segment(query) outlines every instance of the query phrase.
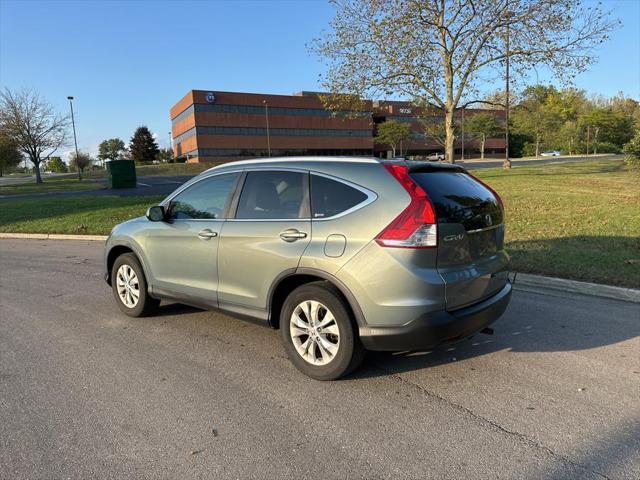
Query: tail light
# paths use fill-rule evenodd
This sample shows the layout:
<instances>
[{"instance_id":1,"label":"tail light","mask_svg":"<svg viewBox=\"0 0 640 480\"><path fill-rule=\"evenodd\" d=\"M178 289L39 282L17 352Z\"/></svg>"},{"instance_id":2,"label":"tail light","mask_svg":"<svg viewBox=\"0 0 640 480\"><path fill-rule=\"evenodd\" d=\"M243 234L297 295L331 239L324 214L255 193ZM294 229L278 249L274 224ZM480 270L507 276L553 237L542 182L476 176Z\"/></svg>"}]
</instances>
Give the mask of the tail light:
<instances>
[{"instance_id":1,"label":"tail light","mask_svg":"<svg viewBox=\"0 0 640 480\"><path fill-rule=\"evenodd\" d=\"M502 200L499 194L490 186L472 174L468 172L466 172L466 174L473 178L476 181L482 185L490 191L494 196L502 209L503 211L504 209L504 205Z\"/></svg>"},{"instance_id":2,"label":"tail light","mask_svg":"<svg viewBox=\"0 0 640 480\"><path fill-rule=\"evenodd\" d=\"M437 246L437 227L435 210L426 192L410 178L408 167L395 164L385 164L385 169L400 183L410 196L411 200L409 204L376 238L376 242L382 246L389 247L412 248L432 248Z\"/></svg>"}]
</instances>

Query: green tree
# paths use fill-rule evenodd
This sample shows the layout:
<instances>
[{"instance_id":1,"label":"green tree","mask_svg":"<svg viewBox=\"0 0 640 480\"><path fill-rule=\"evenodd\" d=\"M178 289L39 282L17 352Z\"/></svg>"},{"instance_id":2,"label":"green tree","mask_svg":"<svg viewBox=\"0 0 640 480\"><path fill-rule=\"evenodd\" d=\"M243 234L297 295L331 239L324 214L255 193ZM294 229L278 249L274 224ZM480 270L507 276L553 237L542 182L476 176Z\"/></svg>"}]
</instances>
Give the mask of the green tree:
<instances>
[{"instance_id":1,"label":"green tree","mask_svg":"<svg viewBox=\"0 0 640 480\"><path fill-rule=\"evenodd\" d=\"M174 151L170 148L162 148L164 149L160 149L159 153L158 158L159 161L165 163L172 163L174 159L173 152Z\"/></svg>"},{"instance_id":2,"label":"green tree","mask_svg":"<svg viewBox=\"0 0 640 480\"><path fill-rule=\"evenodd\" d=\"M558 113L559 94L554 86L534 85L526 88L518 105L514 107L511 119L515 132L526 134L533 138L533 152L528 151L525 144L525 153L534 153L537 158L540 153L542 142L549 144L553 139L562 124L563 118Z\"/></svg>"},{"instance_id":3,"label":"green tree","mask_svg":"<svg viewBox=\"0 0 640 480\"><path fill-rule=\"evenodd\" d=\"M597 153L599 143L609 143L621 149L634 135L634 122L633 117L620 110L615 110L612 108L595 108L579 116L579 123L583 129L589 131L589 147L592 152Z\"/></svg>"},{"instance_id":4,"label":"green tree","mask_svg":"<svg viewBox=\"0 0 640 480\"><path fill-rule=\"evenodd\" d=\"M480 146L481 158L484 159L484 155L486 139L497 135L503 128L502 124L493 113L479 113L469 117L466 121L465 129L480 139Z\"/></svg>"},{"instance_id":5,"label":"green tree","mask_svg":"<svg viewBox=\"0 0 640 480\"><path fill-rule=\"evenodd\" d=\"M382 123L377 126L377 133L375 139L376 143L387 145L392 149L392 155L395 159L397 149L401 146L403 142L407 142L410 138L412 129L410 123L404 123L393 120L389 120Z\"/></svg>"},{"instance_id":6,"label":"green tree","mask_svg":"<svg viewBox=\"0 0 640 480\"><path fill-rule=\"evenodd\" d=\"M624 161L628 169L634 171L640 171L640 130L638 130L635 135L630 141L625 144L624 149L625 157Z\"/></svg>"},{"instance_id":7,"label":"green tree","mask_svg":"<svg viewBox=\"0 0 640 480\"><path fill-rule=\"evenodd\" d=\"M92 160L89 154L81 151L80 150L76 156L76 152L72 152L70 159L70 169L74 171L79 171L82 173L88 167L92 164Z\"/></svg>"},{"instance_id":8,"label":"green tree","mask_svg":"<svg viewBox=\"0 0 640 480\"><path fill-rule=\"evenodd\" d=\"M570 155L572 155L578 151L582 133L581 129L576 120L567 120L562 126L558 133L560 140L560 149L566 151Z\"/></svg>"},{"instance_id":9,"label":"green tree","mask_svg":"<svg viewBox=\"0 0 640 480\"><path fill-rule=\"evenodd\" d=\"M455 113L460 107L481 100L475 97L487 77L501 75L507 57L516 77L524 77L536 66L543 65L561 79L570 78L587 68L594 59L594 47L608 38L608 34L617 25L600 5L583 5L582 0L546 0L542 1L476 0L439 1L427 0L333 0L338 10L331 23L331 31L313 42L311 49L323 59L328 66L321 83L332 94L322 97L327 107L336 110L364 109L363 98L379 99L390 94L402 94L419 107L430 105L443 112L446 136L445 149L448 161L454 162Z\"/></svg>"},{"instance_id":10,"label":"green tree","mask_svg":"<svg viewBox=\"0 0 640 480\"><path fill-rule=\"evenodd\" d=\"M107 139L100 143L99 148L98 159L104 164L105 161L113 160L117 160L123 157L125 149L125 144L121 139L117 138L113 138L111 139Z\"/></svg>"},{"instance_id":11,"label":"green tree","mask_svg":"<svg viewBox=\"0 0 640 480\"><path fill-rule=\"evenodd\" d=\"M68 168L66 164L62 160L59 156L50 157L50 158L47 164L47 167L49 171L57 173L64 173L68 172Z\"/></svg>"},{"instance_id":12,"label":"green tree","mask_svg":"<svg viewBox=\"0 0 640 480\"><path fill-rule=\"evenodd\" d=\"M2 177L4 173L17 166L22 159L22 156L15 141L14 141L3 133L0 133L0 177Z\"/></svg>"},{"instance_id":13,"label":"green tree","mask_svg":"<svg viewBox=\"0 0 640 480\"><path fill-rule=\"evenodd\" d=\"M159 152L158 146L150 130L145 126L140 126L135 132L131 139L129 149L132 160L133 160L139 163L150 163L157 159Z\"/></svg>"}]
</instances>

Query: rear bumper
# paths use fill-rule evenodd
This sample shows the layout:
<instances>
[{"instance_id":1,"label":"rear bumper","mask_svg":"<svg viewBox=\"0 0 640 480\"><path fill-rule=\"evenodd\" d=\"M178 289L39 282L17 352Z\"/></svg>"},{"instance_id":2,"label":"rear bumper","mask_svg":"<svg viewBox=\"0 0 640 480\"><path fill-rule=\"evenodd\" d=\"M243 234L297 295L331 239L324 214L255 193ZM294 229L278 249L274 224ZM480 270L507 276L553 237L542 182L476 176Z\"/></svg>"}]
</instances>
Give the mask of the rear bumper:
<instances>
[{"instance_id":1,"label":"rear bumper","mask_svg":"<svg viewBox=\"0 0 640 480\"><path fill-rule=\"evenodd\" d=\"M360 339L367 350L386 351L422 350L431 348L448 341L452 341L470 336L493 323L504 313L510 300L512 289L511 284L507 283L505 287L495 295L481 302L468 307L451 312L441 311L424 314L404 325L395 327L360 327Z\"/></svg>"}]
</instances>

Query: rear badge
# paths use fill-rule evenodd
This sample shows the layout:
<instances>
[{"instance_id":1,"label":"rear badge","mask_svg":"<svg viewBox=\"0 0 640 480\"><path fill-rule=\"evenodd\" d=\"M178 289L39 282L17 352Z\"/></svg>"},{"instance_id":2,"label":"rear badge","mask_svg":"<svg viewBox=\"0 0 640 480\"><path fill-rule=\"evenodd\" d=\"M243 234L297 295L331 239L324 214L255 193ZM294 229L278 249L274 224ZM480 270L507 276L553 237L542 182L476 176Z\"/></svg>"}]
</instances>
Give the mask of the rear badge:
<instances>
[{"instance_id":1,"label":"rear badge","mask_svg":"<svg viewBox=\"0 0 640 480\"><path fill-rule=\"evenodd\" d=\"M446 242L453 241L458 241L463 239L465 234L463 233L456 235L449 235L444 237L444 241L448 241Z\"/></svg>"}]
</instances>

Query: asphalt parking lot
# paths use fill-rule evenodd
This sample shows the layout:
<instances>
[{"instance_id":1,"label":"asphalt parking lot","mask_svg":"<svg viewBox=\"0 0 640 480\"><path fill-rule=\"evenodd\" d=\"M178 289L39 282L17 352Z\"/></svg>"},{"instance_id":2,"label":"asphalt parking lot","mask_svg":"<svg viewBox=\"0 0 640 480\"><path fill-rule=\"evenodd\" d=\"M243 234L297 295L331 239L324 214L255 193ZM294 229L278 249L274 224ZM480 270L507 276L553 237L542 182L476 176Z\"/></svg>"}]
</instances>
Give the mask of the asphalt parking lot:
<instances>
[{"instance_id":1,"label":"asphalt parking lot","mask_svg":"<svg viewBox=\"0 0 640 480\"><path fill-rule=\"evenodd\" d=\"M640 479L640 305L585 296L516 290L507 314L495 324L495 336L480 335L456 346L409 354L370 354L358 373L340 382L317 382L299 374L284 356L277 332L259 324L178 305L165 304L157 317L132 320L120 313L101 274L102 244L95 242L0 240L0 479L114 478L308 478L391 478Z\"/></svg>"}]
</instances>

